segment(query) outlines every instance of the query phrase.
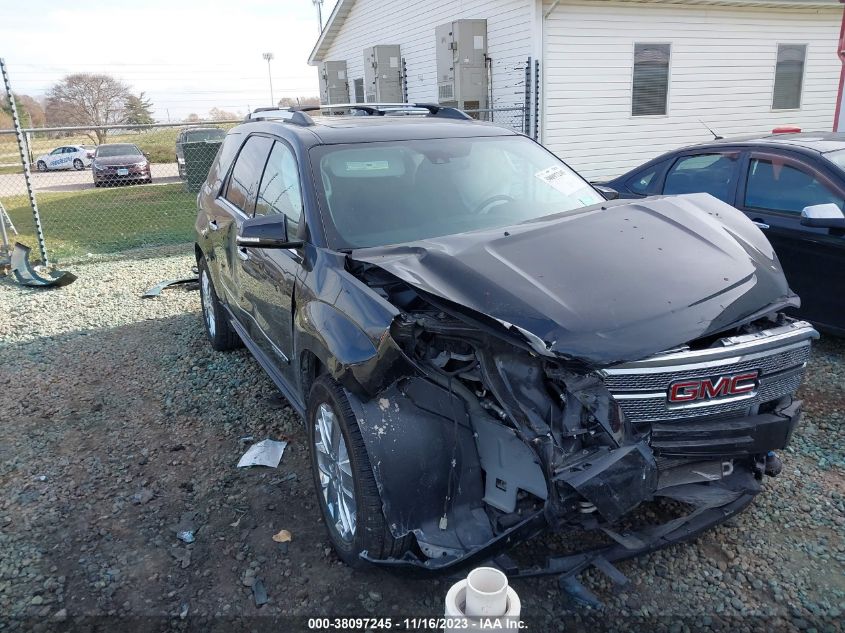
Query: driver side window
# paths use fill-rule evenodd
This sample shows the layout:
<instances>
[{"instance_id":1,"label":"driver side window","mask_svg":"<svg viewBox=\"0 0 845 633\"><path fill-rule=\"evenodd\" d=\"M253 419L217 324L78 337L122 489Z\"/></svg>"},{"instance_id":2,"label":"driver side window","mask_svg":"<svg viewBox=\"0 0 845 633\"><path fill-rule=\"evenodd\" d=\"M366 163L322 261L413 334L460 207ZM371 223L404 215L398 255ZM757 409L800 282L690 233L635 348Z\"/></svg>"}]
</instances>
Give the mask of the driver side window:
<instances>
[{"instance_id":1,"label":"driver side window","mask_svg":"<svg viewBox=\"0 0 845 633\"><path fill-rule=\"evenodd\" d=\"M296 235L302 211L302 199L296 158L290 148L284 143L276 141L273 146L259 187L255 210L255 216L274 214L284 214L286 223L288 236Z\"/></svg>"},{"instance_id":2,"label":"driver side window","mask_svg":"<svg viewBox=\"0 0 845 633\"><path fill-rule=\"evenodd\" d=\"M823 181L804 170L777 159L752 158L749 168L745 196L745 205L751 208L800 214L804 207L814 205L829 203L836 204L841 210L843 206L843 197L830 189Z\"/></svg>"}]
</instances>

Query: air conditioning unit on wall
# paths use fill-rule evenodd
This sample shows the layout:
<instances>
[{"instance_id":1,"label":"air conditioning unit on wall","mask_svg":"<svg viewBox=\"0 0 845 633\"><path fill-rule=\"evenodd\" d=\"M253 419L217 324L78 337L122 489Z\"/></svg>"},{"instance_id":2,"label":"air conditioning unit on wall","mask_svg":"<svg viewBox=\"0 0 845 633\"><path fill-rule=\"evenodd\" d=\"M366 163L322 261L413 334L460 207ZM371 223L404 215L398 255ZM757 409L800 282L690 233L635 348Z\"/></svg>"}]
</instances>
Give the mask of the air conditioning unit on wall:
<instances>
[{"instance_id":1,"label":"air conditioning unit on wall","mask_svg":"<svg viewBox=\"0 0 845 633\"><path fill-rule=\"evenodd\" d=\"M319 64L318 69L320 88L320 95L321 103L325 104L340 103L349 103L349 93L347 77L347 66L345 61L325 61Z\"/></svg>"},{"instance_id":2,"label":"air conditioning unit on wall","mask_svg":"<svg viewBox=\"0 0 845 633\"><path fill-rule=\"evenodd\" d=\"M364 81L365 101L379 103L398 103L403 101L401 57L399 45L378 45L364 49Z\"/></svg>"},{"instance_id":3,"label":"air conditioning unit on wall","mask_svg":"<svg viewBox=\"0 0 845 633\"><path fill-rule=\"evenodd\" d=\"M435 28L436 46L436 58L438 89L438 100L441 105L458 107L462 109L483 109L488 107L488 88L486 62L487 50L487 40L486 19L466 19L443 24Z\"/></svg>"}]
</instances>

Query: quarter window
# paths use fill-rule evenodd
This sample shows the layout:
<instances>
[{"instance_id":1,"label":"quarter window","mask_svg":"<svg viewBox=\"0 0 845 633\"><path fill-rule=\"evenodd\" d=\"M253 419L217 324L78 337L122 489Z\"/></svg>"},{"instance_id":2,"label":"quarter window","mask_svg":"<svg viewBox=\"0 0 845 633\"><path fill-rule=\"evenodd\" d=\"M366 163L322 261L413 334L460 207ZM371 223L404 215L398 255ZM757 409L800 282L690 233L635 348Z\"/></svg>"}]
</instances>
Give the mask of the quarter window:
<instances>
[{"instance_id":1,"label":"quarter window","mask_svg":"<svg viewBox=\"0 0 845 633\"><path fill-rule=\"evenodd\" d=\"M745 207L800 214L804 207L817 204L834 203L841 209L843 208L843 197L835 193L824 183L810 173L777 159L754 159L750 163L745 198Z\"/></svg>"},{"instance_id":2,"label":"quarter window","mask_svg":"<svg viewBox=\"0 0 845 633\"><path fill-rule=\"evenodd\" d=\"M799 109L801 104L802 87L807 46L803 44L778 44L773 96L772 108L776 110L785 109Z\"/></svg>"},{"instance_id":3,"label":"quarter window","mask_svg":"<svg viewBox=\"0 0 845 633\"><path fill-rule=\"evenodd\" d=\"M683 157L674 164L667 174L663 194L708 193L721 200L730 203L733 196L737 167L738 153L715 153Z\"/></svg>"},{"instance_id":4,"label":"quarter window","mask_svg":"<svg viewBox=\"0 0 845 633\"><path fill-rule=\"evenodd\" d=\"M670 44L635 43L632 89L632 116L666 115L667 111L669 76L669 67L671 48Z\"/></svg>"},{"instance_id":5,"label":"quarter window","mask_svg":"<svg viewBox=\"0 0 845 633\"><path fill-rule=\"evenodd\" d=\"M262 177L255 209L255 215L281 214L285 215L289 235L295 234L302 212L302 202L297 165L295 157L289 147L282 143L277 141L274 145Z\"/></svg>"},{"instance_id":6,"label":"quarter window","mask_svg":"<svg viewBox=\"0 0 845 633\"><path fill-rule=\"evenodd\" d=\"M236 160L225 196L228 201L248 215L253 214L260 179L273 142L270 138L259 136L250 136L243 146Z\"/></svg>"},{"instance_id":7,"label":"quarter window","mask_svg":"<svg viewBox=\"0 0 845 633\"><path fill-rule=\"evenodd\" d=\"M626 183L627 188L634 193L642 195L647 195L655 192L658 182L657 174L663 171L666 165L666 161L662 161L648 169L641 172L630 178Z\"/></svg>"}]
</instances>

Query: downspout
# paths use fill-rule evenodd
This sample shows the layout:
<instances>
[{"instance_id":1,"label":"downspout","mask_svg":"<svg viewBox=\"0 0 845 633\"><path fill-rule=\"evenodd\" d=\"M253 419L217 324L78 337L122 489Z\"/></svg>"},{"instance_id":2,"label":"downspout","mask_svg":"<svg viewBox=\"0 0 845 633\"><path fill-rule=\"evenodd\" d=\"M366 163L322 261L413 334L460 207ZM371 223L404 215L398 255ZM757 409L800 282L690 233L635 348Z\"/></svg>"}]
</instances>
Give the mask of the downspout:
<instances>
[{"instance_id":1,"label":"downspout","mask_svg":"<svg viewBox=\"0 0 845 633\"><path fill-rule=\"evenodd\" d=\"M840 77L836 105L836 109L834 119L833 131L839 131L840 114L842 105L843 91L845 87L845 11L844 9L841 23L840 34L837 47L837 54L842 65L840 72ZM845 3L845 0L840 0L841 3Z\"/></svg>"}]
</instances>

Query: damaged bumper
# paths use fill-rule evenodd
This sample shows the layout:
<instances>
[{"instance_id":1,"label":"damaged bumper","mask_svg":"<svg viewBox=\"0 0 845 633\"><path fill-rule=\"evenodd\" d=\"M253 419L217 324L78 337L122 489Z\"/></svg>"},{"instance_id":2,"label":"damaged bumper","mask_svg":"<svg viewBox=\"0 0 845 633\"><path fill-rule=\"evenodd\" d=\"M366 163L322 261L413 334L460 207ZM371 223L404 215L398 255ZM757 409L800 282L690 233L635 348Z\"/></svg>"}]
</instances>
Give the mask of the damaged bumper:
<instances>
[{"instance_id":1,"label":"damaged bumper","mask_svg":"<svg viewBox=\"0 0 845 633\"><path fill-rule=\"evenodd\" d=\"M523 575L576 573L593 562L620 560L685 540L741 511L759 491L767 452L785 447L800 419L801 403L791 397L804 372L815 331L807 323L781 320L778 326L751 329L710 342L706 348L686 348L605 369L579 373L531 354L516 354L508 345L439 345L433 368L420 366L419 374L401 379L371 400L350 399L369 453L389 527L396 538L413 532L418 546L401 559L377 560L362 556L375 564L438 571L491 559L520 542L545 531L590 530L604 534L611 544L572 556L548 559L545 566L519 571ZM660 524L622 530L618 525L629 522L638 505L662 498L680 502L687 511ZM675 384L706 384L706 398L672 402ZM755 375L733 393L721 390L721 377Z\"/></svg>"}]
</instances>

